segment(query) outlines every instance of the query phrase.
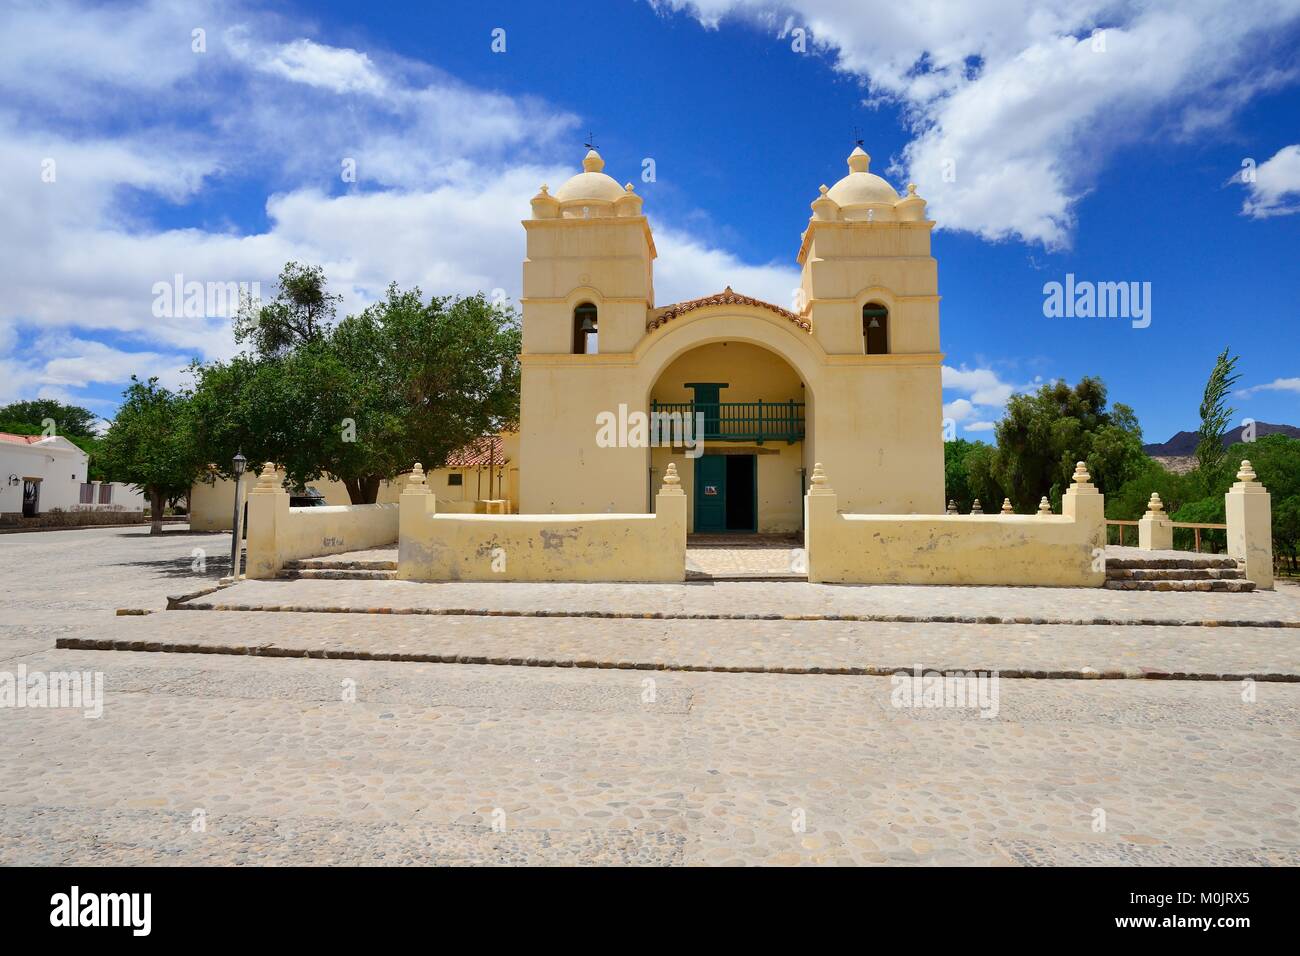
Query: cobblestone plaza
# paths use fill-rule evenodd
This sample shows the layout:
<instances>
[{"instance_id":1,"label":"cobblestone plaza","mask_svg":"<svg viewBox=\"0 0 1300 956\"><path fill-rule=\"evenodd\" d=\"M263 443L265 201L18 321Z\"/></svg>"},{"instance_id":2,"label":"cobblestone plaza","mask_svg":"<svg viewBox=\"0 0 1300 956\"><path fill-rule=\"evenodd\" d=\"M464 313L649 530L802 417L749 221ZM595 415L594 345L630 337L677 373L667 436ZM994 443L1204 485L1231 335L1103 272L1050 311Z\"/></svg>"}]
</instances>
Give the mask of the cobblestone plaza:
<instances>
[{"instance_id":1,"label":"cobblestone plaza","mask_svg":"<svg viewBox=\"0 0 1300 956\"><path fill-rule=\"evenodd\" d=\"M395 864L626 863L645 864L1295 864L1300 862L1300 587L1283 581L1274 592L1208 594L992 588L831 587L784 581L691 582L680 585L419 585L402 582L307 580L239 583L167 609L167 596L210 589L228 571L227 536L109 528L0 536L0 673L102 673L102 717L76 707L0 706L0 864ZM997 671L994 707L905 705L894 670Z\"/></svg>"}]
</instances>

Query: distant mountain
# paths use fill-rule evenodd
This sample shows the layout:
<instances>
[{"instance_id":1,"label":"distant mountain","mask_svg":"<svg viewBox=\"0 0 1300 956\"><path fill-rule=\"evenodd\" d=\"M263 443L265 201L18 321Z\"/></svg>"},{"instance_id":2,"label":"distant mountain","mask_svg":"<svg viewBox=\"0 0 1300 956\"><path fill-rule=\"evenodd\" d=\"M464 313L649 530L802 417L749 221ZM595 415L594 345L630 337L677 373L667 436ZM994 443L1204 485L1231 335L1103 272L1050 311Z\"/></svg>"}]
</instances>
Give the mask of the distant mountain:
<instances>
[{"instance_id":1,"label":"distant mountain","mask_svg":"<svg viewBox=\"0 0 1300 956\"><path fill-rule=\"evenodd\" d=\"M1194 431L1180 431L1167 442L1142 446L1145 453L1152 457L1158 458L1194 456L1199 440L1199 433ZM1300 438L1300 428L1290 425L1281 425L1257 422L1255 426L1256 439L1273 434L1281 434L1293 438ZM1224 437L1224 448L1241 441L1241 428L1233 428Z\"/></svg>"}]
</instances>

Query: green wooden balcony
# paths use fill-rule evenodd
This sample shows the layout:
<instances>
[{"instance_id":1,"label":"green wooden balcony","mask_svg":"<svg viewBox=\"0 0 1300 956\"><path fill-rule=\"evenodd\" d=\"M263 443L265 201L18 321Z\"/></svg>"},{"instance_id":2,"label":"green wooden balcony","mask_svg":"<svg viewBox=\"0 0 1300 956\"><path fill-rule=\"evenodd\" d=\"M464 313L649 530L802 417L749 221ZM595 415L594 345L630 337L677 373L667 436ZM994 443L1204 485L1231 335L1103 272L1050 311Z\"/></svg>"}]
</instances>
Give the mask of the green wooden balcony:
<instances>
[{"instance_id":1,"label":"green wooden balcony","mask_svg":"<svg viewBox=\"0 0 1300 956\"><path fill-rule=\"evenodd\" d=\"M665 416L682 416L682 421L689 421L692 436L707 441L753 442L761 444L767 441L784 441L790 444L805 439L805 411L803 402L759 402L652 402L651 416L658 415L661 423ZM697 414L702 415L703 435L696 434Z\"/></svg>"}]
</instances>

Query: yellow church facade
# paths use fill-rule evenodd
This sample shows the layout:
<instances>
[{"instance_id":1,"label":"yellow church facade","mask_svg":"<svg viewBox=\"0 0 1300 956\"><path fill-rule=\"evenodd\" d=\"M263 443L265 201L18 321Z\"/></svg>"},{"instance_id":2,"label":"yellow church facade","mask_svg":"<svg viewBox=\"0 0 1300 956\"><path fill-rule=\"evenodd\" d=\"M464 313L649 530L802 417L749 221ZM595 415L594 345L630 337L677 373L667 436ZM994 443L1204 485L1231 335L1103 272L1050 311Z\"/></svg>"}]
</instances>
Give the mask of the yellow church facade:
<instances>
[{"instance_id":1,"label":"yellow church facade","mask_svg":"<svg viewBox=\"0 0 1300 956\"><path fill-rule=\"evenodd\" d=\"M816 462L835 475L841 510L867 514L938 514L944 511L941 367L936 262L930 251L931 222L913 186L901 197L884 179L869 172L870 157L859 147L848 157L848 173L832 187L822 186L799 244L800 283L787 308L729 289L685 302L657 306L654 293L655 241L639 195L603 172L604 161L593 149L583 160L583 169L553 193L544 185L532 201L523 274L523 332L517 511L522 514L625 514L653 512L655 495L672 461L686 493L689 529L696 533L794 533L803 527L803 498Z\"/></svg>"},{"instance_id":2,"label":"yellow church facade","mask_svg":"<svg viewBox=\"0 0 1300 956\"><path fill-rule=\"evenodd\" d=\"M797 250L802 276L787 308L731 289L663 306L654 295L655 240L636 190L607 176L595 150L554 194L545 185L532 200L523 270L520 422L517 431L489 445L487 490L465 488L465 475L415 464L377 504L295 508L274 463L266 462L248 500L248 577L269 579L303 558L397 545L395 575L404 581L680 583L688 574L688 534L801 534L790 563L813 583L929 585L1103 586L1107 580L1105 502L1081 460L1056 515L1045 497L1037 512L945 513L939 299L925 203L910 185L903 196L870 170L870 157L858 147L848 158L848 173L831 187L821 186ZM1271 587L1269 497L1245 461L1226 502L1229 549L1255 587ZM1168 549L1172 526L1155 498L1139 529L1140 548Z\"/></svg>"}]
</instances>

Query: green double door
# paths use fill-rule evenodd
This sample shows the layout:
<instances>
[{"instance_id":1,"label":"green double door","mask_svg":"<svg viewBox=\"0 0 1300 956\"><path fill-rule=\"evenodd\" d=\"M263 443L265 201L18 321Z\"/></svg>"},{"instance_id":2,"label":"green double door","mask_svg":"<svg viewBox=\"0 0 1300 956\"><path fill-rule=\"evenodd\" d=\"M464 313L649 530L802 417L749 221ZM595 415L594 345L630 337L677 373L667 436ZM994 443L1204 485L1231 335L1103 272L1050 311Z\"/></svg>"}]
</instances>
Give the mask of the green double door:
<instances>
[{"instance_id":1,"label":"green double door","mask_svg":"<svg viewBox=\"0 0 1300 956\"><path fill-rule=\"evenodd\" d=\"M694 462L694 529L696 533L751 533L757 530L756 456L704 454Z\"/></svg>"}]
</instances>

